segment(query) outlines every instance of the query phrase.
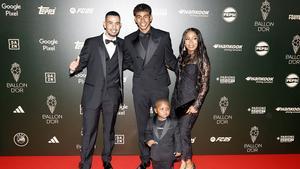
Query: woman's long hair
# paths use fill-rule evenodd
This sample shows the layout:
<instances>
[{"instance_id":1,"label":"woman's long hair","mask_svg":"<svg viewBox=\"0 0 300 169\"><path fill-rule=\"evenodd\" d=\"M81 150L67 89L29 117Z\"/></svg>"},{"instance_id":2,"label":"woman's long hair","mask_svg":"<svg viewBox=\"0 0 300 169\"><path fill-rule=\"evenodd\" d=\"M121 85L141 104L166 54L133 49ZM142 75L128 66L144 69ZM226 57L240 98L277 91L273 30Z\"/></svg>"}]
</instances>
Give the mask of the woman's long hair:
<instances>
[{"instance_id":1,"label":"woman's long hair","mask_svg":"<svg viewBox=\"0 0 300 169\"><path fill-rule=\"evenodd\" d=\"M179 55L178 59L179 63L178 65L179 71L179 76L178 74L179 78L183 67L187 64L191 62L196 62L197 66L198 64L198 69L200 70L202 75L204 74L203 66L203 60L206 59L209 61L207 52L206 47L204 43L202 35L200 31L196 28L189 28L185 30L182 36L181 42L179 46ZM198 44L197 47L194 52L193 56L189 56L191 55L187 53L189 52L185 49L185 40L186 34L190 31L194 32L197 36L198 40ZM197 77L200 78L202 77ZM199 80L197 81L199 82ZM201 84L197 84L199 85Z\"/></svg>"}]
</instances>

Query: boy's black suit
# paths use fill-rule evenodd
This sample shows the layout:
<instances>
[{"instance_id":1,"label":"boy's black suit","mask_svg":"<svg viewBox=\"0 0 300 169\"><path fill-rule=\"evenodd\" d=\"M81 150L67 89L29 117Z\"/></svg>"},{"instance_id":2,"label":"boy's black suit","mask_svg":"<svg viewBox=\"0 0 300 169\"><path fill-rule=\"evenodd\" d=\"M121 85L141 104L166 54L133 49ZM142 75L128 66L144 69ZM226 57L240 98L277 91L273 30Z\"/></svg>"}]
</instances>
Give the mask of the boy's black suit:
<instances>
[{"instance_id":1,"label":"boy's black suit","mask_svg":"<svg viewBox=\"0 0 300 169\"><path fill-rule=\"evenodd\" d=\"M154 140L159 144L153 144L151 147L151 157L152 161L159 162L170 162L172 163L175 159L175 152L181 152L180 133L178 124L177 120L169 118L166 120L161 134L158 133L158 126L156 125L158 120L155 116L148 121L147 126L145 133L145 143L146 143L150 140Z\"/></svg>"}]
</instances>

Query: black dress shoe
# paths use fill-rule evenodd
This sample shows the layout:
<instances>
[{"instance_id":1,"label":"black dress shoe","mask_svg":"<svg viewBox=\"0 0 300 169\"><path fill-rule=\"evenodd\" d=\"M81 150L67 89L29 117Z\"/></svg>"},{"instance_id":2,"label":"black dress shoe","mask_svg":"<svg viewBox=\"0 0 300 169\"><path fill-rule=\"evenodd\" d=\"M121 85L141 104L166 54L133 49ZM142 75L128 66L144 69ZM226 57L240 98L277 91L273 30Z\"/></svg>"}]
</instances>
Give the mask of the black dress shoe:
<instances>
[{"instance_id":1,"label":"black dress shoe","mask_svg":"<svg viewBox=\"0 0 300 169\"><path fill-rule=\"evenodd\" d=\"M137 168L138 169L145 169L150 166L150 161L146 162L142 162Z\"/></svg>"},{"instance_id":2,"label":"black dress shoe","mask_svg":"<svg viewBox=\"0 0 300 169\"><path fill-rule=\"evenodd\" d=\"M109 162L104 162L103 165L104 169L113 169L111 163Z\"/></svg>"}]
</instances>

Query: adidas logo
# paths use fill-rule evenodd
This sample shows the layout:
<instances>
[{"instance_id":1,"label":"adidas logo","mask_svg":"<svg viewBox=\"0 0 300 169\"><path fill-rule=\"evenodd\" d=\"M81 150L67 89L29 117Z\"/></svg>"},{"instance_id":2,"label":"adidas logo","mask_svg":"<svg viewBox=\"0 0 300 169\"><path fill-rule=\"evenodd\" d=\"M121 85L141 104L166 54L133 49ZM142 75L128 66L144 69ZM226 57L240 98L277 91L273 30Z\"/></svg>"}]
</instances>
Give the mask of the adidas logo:
<instances>
[{"instance_id":1,"label":"adidas logo","mask_svg":"<svg viewBox=\"0 0 300 169\"><path fill-rule=\"evenodd\" d=\"M55 144L59 143L58 138L57 140L56 136L55 136L49 140L48 143L51 144Z\"/></svg>"},{"instance_id":2,"label":"adidas logo","mask_svg":"<svg viewBox=\"0 0 300 169\"><path fill-rule=\"evenodd\" d=\"M21 106L19 106L12 112L15 113L25 113Z\"/></svg>"}]
</instances>

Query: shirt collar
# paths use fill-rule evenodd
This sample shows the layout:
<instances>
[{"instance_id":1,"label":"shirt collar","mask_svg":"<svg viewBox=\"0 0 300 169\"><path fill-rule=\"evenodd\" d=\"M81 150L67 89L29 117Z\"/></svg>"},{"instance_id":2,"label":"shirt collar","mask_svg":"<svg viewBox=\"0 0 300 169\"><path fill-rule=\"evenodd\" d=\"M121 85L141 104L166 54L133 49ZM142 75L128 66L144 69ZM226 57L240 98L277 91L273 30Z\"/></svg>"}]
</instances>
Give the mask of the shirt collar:
<instances>
[{"instance_id":1,"label":"shirt collar","mask_svg":"<svg viewBox=\"0 0 300 169\"><path fill-rule=\"evenodd\" d=\"M148 32L144 33L139 30L139 35L140 37L144 37L146 35L150 35L151 37L151 32L152 28L150 28L150 30Z\"/></svg>"},{"instance_id":2,"label":"shirt collar","mask_svg":"<svg viewBox=\"0 0 300 169\"><path fill-rule=\"evenodd\" d=\"M103 35L103 41L105 41L105 39L112 40L116 40L118 38L116 37L112 38L114 39L109 39L107 35L107 32L104 32Z\"/></svg>"}]
</instances>

